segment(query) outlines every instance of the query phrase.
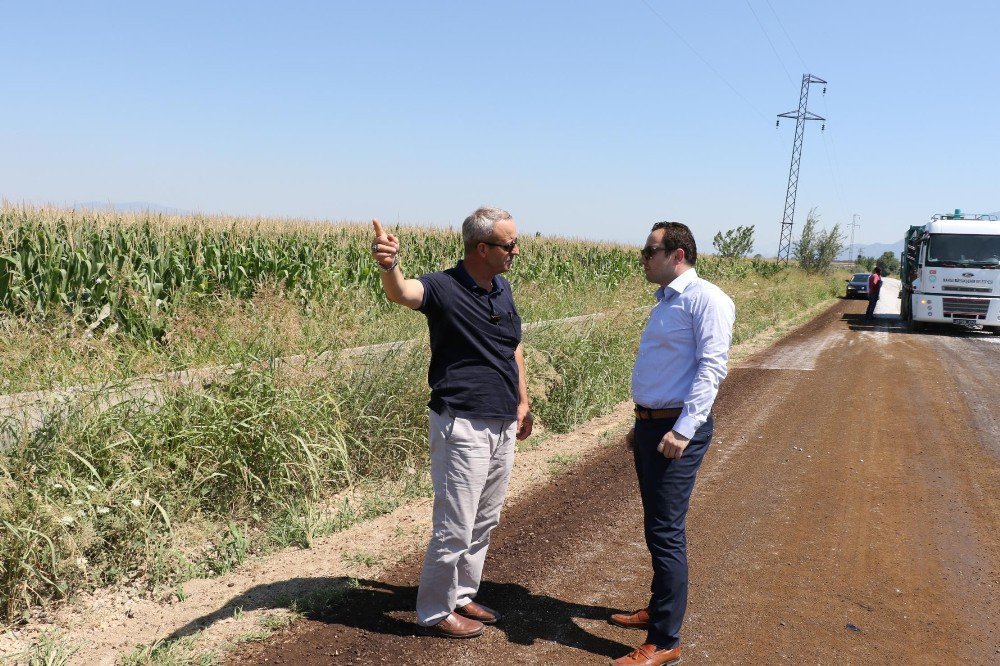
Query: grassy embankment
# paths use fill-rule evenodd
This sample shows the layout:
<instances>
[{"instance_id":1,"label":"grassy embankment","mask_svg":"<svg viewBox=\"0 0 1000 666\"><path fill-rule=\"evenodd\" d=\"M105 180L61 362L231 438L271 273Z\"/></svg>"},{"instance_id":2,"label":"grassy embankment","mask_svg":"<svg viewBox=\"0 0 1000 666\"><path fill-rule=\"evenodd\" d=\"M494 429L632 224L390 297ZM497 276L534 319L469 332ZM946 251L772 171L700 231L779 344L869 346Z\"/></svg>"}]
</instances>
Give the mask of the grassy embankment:
<instances>
[{"instance_id":1,"label":"grassy embankment","mask_svg":"<svg viewBox=\"0 0 1000 666\"><path fill-rule=\"evenodd\" d=\"M80 589L137 580L153 589L228 571L255 553L290 545L308 547L317 536L392 509L407 498L426 493L426 345L414 345L390 357L349 364L327 361L293 368L256 363L205 388L171 390L154 411L136 399L102 412L91 403L77 405L32 433L6 424L11 447L0 455L0 619L15 623L32 606L65 597ZM259 220L72 216L64 212L5 210L0 221L0 309L3 313L0 369L8 392L72 383L108 382L108 390L135 373L263 360L426 335L422 316L387 304L378 289L378 274L367 253L368 227ZM612 315L574 326L544 325L525 334L533 409L542 428L563 432L627 399L629 371L652 288L641 280L635 248L548 238L524 240L523 259L510 275L526 323L600 311ZM698 264L700 275L719 283L738 303L737 343L814 304L840 293L840 281L777 270L766 262L721 262L706 256ZM410 275L451 265L459 250L456 233L403 228L405 270Z\"/></svg>"}]
</instances>

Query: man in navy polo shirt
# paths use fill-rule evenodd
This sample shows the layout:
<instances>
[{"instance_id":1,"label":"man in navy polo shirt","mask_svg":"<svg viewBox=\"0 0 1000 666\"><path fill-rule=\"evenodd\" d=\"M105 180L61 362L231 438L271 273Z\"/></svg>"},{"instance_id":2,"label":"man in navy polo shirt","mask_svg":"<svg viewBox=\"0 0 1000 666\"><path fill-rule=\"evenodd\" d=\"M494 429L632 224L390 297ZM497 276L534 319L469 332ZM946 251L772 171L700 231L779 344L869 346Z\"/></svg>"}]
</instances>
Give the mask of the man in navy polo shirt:
<instances>
[{"instance_id":1,"label":"man in navy polo shirt","mask_svg":"<svg viewBox=\"0 0 1000 666\"><path fill-rule=\"evenodd\" d=\"M470 638L482 634L485 625L499 621L499 613L475 601L492 530L497 526L513 462L515 442L529 437L533 422L526 389L520 318L515 307L508 281L499 275L509 270L519 252L516 227L508 212L484 206L463 221L464 258L451 269L406 280L399 266L399 238L385 233L377 220L373 222L376 236L371 249L380 267L384 292L390 301L418 310L428 318L431 353L428 380L431 390L429 406L431 473L434 490L433 529L423 565L417 599L417 623L447 638Z\"/></svg>"}]
</instances>

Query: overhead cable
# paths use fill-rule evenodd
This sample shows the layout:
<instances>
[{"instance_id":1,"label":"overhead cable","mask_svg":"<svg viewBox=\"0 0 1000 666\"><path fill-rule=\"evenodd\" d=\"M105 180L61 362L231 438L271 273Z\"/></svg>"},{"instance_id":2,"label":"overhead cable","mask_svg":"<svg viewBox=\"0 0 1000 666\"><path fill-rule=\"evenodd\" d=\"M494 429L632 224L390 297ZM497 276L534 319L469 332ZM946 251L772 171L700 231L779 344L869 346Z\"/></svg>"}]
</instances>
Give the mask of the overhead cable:
<instances>
[{"instance_id":1,"label":"overhead cable","mask_svg":"<svg viewBox=\"0 0 1000 666\"><path fill-rule=\"evenodd\" d=\"M745 0L747 5L754 17L778 61L785 73L790 84L794 85L794 81L791 76L767 31L760 20L758 15L749 0Z\"/></svg>"},{"instance_id":2,"label":"overhead cable","mask_svg":"<svg viewBox=\"0 0 1000 666\"><path fill-rule=\"evenodd\" d=\"M787 31L784 27L779 17L770 2L770 0L765 0L767 3L779 26L783 32L799 59L805 71L810 71L810 69L796 47L794 42Z\"/></svg>"},{"instance_id":3,"label":"overhead cable","mask_svg":"<svg viewBox=\"0 0 1000 666\"><path fill-rule=\"evenodd\" d=\"M769 119L728 81L725 77L685 39L681 33L677 30L658 12L645 0L640 0L642 2L677 38L682 43L713 73L730 88L730 90L740 98L764 120L769 123Z\"/></svg>"}]
</instances>

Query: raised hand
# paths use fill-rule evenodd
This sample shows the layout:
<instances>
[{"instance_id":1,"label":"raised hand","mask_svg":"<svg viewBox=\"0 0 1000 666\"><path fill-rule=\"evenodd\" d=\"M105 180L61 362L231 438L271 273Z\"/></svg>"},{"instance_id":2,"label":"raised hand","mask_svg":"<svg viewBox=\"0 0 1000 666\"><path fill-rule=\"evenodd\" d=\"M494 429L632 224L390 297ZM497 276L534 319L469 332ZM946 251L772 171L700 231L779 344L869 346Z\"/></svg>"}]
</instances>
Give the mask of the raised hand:
<instances>
[{"instance_id":1,"label":"raised hand","mask_svg":"<svg viewBox=\"0 0 1000 666\"><path fill-rule=\"evenodd\" d=\"M374 257L378 264L384 269L388 270L396 265L398 262L399 240L394 235L386 233L380 223L377 219L372 219L375 234L375 238L371 246L371 250Z\"/></svg>"}]
</instances>

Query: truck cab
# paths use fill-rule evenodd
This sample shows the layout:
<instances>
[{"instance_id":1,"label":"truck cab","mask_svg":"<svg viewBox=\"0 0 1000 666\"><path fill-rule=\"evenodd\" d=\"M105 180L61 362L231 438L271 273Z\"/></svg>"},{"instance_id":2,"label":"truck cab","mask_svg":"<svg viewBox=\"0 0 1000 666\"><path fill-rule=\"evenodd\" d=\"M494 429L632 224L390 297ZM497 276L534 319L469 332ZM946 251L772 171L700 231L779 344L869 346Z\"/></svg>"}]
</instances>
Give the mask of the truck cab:
<instances>
[{"instance_id":1,"label":"truck cab","mask_svg":"<svg viewBox=\"0 0 1000 666\"><path fill-rule=\"evenodd\" d=\"M1000 333L1000 222L995 215L964 214L957 209L954 214L934 215L929 225L911 227L906 235L901 260L901 313L913 330L919 330L929 323L947 324L976 329L981 328Z\"/></svg>"}]
</instances>

